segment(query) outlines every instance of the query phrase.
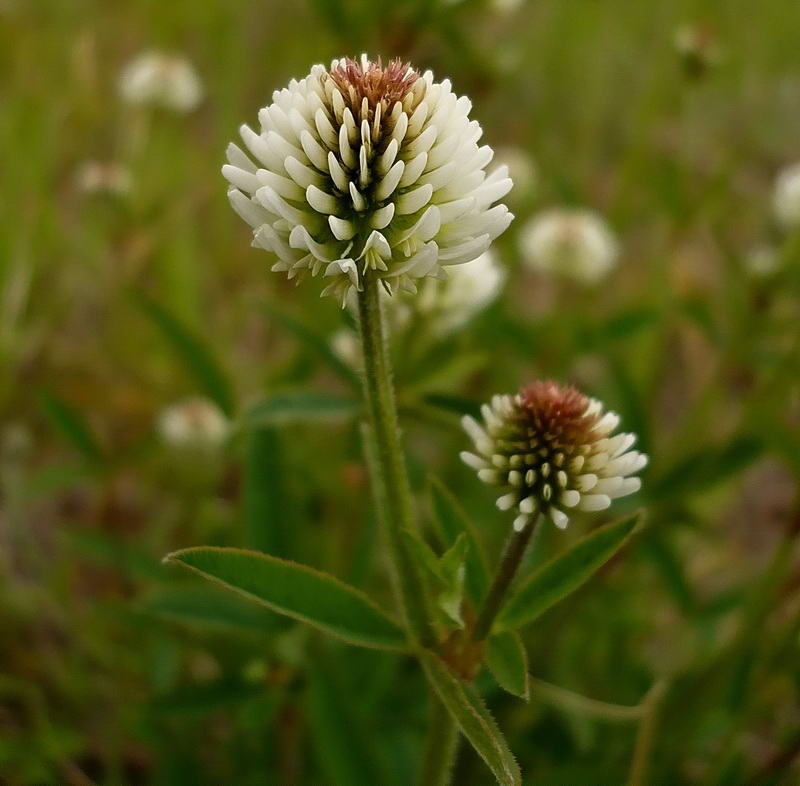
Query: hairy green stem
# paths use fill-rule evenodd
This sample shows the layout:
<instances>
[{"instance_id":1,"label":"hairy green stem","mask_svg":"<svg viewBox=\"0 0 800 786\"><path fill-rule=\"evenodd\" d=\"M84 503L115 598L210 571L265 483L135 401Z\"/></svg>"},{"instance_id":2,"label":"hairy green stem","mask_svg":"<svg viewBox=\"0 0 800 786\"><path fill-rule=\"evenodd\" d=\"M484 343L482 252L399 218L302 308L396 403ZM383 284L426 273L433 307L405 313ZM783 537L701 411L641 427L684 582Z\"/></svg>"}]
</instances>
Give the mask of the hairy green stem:
<instances>
[{"instance_id":1,"label":"hairy green stem","mask_svg":"<svg viewBox=\"0 0 800 786\"><path fill-rule=\"evenodd\" d=\"M430 699L431 703L428 733L422 767L418 780L419 786L448 786L451 780L459 736L457 726L451 715L437 696L431 692Z\"/></svg>"},{"instance_id":2,"label":"hairy green stem","mask_svg":"<svg viewBox=\"0 0 800 786\"><path fill-rule=\"evenodd\" d=\"M381 308L379 281L369 270L363 278L363 289L358 294L358 310L363 363L364 388L375 455L374 462L376 493L382 508L398 602L409 633L415 642L428 646L434 644L434 632L427 604L424 584L419 570L403 540L403 531L416 531L411 494L401 443L390 362L388 357Z\"/></svg>"},{"instance_id":3,"label":"hairy green stem","mask_svg":"<svg viewBox=\"0 0 800 786\"><path fill-rule=\"evenodd\" d=\"M471 634L471 639L477 642L485 640L490 634L493 623L505 600L507 592L517 573L534 531L540 518L530 520L520 531L513 531L506 542L499 567L477 619Z\"/></svg>"}]
</instances>

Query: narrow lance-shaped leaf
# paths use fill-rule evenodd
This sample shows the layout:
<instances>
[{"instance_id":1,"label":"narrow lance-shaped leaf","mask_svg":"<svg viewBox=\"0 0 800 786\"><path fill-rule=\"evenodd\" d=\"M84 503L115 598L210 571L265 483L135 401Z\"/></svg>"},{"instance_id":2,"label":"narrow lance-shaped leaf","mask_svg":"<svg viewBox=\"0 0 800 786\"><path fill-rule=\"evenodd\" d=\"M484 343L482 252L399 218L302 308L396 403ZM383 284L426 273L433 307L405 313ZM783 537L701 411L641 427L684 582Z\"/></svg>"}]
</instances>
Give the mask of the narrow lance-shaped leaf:
<instances>
[{"instance_id":1,"label":"narrow lance-shaped leaf","mask_svg":"<svg viewBox=\"0 0 800 786\"><path fill-rule=\"evenodd\" d=\"M198 383L209 397L215 402L226 415L231 416L234 409L234 400L227 378L203 341L195 335L172 314L162 306L139 291L135 296L136 301L141 309L161 332Z\"/></svg>"},{"instance_id":2,"label":"narrow lance-shaped leaf","mask_svg":"<svg viewBox=\"0 0 800 786\"><path fill-rule=\"evenodd\" d=\"M418 653L428 679L442 702L456 722L464 735L485 762L498 782L504 786L516 786L522 783L519 768L501 732L480 698L473 688L457 679L434 653L425 650Z\"/></svg>"},{"instance_id":3,"label":"narrow lance-shaped leaf","mask_svg":"<svg viewBox=\"0 0 800 786\"><path fill-rule=\"evenodd\" d=\"M403 534L407 545L419 565L425 569L425 575L433 585L432 594L438 607L446 616L445 622L450 625L454 623L460 627L465 627L461 612L464 593L465 555L470 546L463 532L451 547L440 557L415 533L406 530Z\"/></svg>"},{"instance_id":4,"label":"narrow lance-shaped leaf","mask_svg":"<svg viewBox=\"0 0 800 786\"><path fill-rule=\"evenodd\" d=\"M174 552L166 557L165 561L182 565L205 577L287 616L300 620L354 644L376 648L403 649L407 643L403 630L363 593L331 576L306 566L256 552L230 548L197 547Z\"/></svg>"},{"instance_id":5,"label":"narrow lance-shaped leaf","mask_svg":"<svg viewBox=\"0 0 800 786\"><path fill-rule=\"evenodd\" d=\"M523 699L528 700L529 696L529 679L527 654L523 643L518 634L511 631L505 631L491 637L488 643L484 660L486 665L501 687L508 692Z\"/></svg>"},{"instance_id":6,"label":"narrow lance-shaped leaf","mask_svg":"<svg viewBox=\"0 0 800 786\"><path fill-rule=\"evenodd\" d=\"M438 596L438 605L448 616L452 620L460 626L464 626L461 610L464 596L465 572L465 558L470 546L466 537L463 533L440 559L440 567L445 583L445 590Z\"/></svg>"},{"instance_id":7,"label":"narrow lance-shaped leaf","mask_svg":"<svg viewBox=\"0 0 800 786\"><path fill-rule=\"evenodd\" d=\"M495 627L496 632L515 629L527 624L580 586L601 566L623 546L639 521L639 513L625 518L598 528L543 566L523 582L500 612Z\"/></svg>"},{"instance_id":8,"label":"narrow lance-shaped leaf","mask_svg":"<svg viewBox=\"0 0 800 786\"><path fill-rule=\"evenodd\" d=\"M430 477L429 500L433 521L439 536L448 548L463 534L469 545L465 557L466 572L465 577L465 590L470 601L476 608L482 601L488 586L488 571L480 542L474 527L450 491L436 477Z\"/></svg>"},{"instance_id":9,"label":"narrow lance-shaped leaf","mask_svg":"<svg viewBox=\"0 0 800 786\"><path fill-rule=\"evenodd\" d=\"M207 584L196 586L172 587L163 589L147 598L142 605L143 609L150 614L201 629L225 631L264 635L276 629L279 618L265 609L233 594L214 589Z\"/></svg>"}]
</instances>

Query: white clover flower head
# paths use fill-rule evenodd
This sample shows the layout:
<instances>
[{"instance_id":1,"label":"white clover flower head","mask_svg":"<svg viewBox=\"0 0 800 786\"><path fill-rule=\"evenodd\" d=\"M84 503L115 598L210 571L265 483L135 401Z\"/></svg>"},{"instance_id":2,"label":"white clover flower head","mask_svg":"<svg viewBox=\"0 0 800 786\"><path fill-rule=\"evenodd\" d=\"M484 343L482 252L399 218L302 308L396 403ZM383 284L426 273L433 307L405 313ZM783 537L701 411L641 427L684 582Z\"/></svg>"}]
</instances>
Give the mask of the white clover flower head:
<instances>
[{"instance_id":1,"label":"white clover flower head","mask_svg":"<svg viewBox=\"0 0 800 786\"><path fill-rule=\"evenodd\" d=\"M170 446L182 449L212 449L221 445L230 434L230 423L222 411L212 402L203 398L190 398L167 407L160 414L157 421L157 429L163 441Z\"/></svg>"},{"instance_id":2,"label":"white clover flower head","mask_svg":"<svg viewBox=\"0 0 800 786\"><path fill-rule=\"evenodd\" d=\"M532 156L524 149L517 147L504 147L496 150L495 161L508 167L510 177L514 184L514 195L527 196L535 187L538 175L537 168Z\"/></svg>"},{"instance_id":3,"label":"white clover flower head","mask_svg":"<svg viewBox=\"0 0 800 786\"><path fill-rule=\"evenodd\" d=\"M776 219L784 229L794 229L800 226L800 161L783 169L776 178L773 195L773 208Z\"/></svg>"},{"instance_id":4,"label":"white clover flower head","mask_svg":"<svg viewBox=\"0 0 800 786\"><path fill-rule=\"evenodd\" d=\"M307 77L273 93L273 102L260 111L258 132L243 124L240 131L247 153L231 143L223 173L231 185L228 195L235 210L254 229L254 245L272 252L279 259L271 270L286 272L289 278L308 273L331 279L323 293L335 296L344 304L349 292L360 288L367 270L380 278L386 291L416 291L416 281L428 276L441 277L441 267L469 262L483 253L514 218L503 204L494 204L512 188L505 166L486 175L493 149L479 145L481 126L469 117L472 102L453 93L449 79L436 83L430 71L421 75L409 65L395 59L385 66L362 55L360 62L347 58L333 61L329 69L316 64Z\"/></svg>"},{"instance_id":5,"label":"white clover flower head","mask_svg":"<svg viewBox=\"0 0 800 786\"><path fill-rule=\"evenodd\" d=\"M421 286L418 296L413 303L419 312L429 317L431 330L439 335L447 334L461 327L495 300L501 292L506 279L505 269L499 265L493 252L488 250L471 262L448 269L446 280L427 280Z\"/></svg>"},{"instance_id":6,"label":"white clover flower head","mask_svg":"<svg viewBox=\"0 0 800 786\"><path fill-rule=\"evenodd\" d=\"M200 78L192 64L184 56L153 51L148 51L140 54L130 61L121 72L119 82L119 91L124 100L132 104L156 106L178 112L189 112L199 105L203 97L203 87Z\"/></svg>"},{"instance_id":7,"label":"white clover flower head","mask_svg":"<svg viewBox=\"0 0 800 786\"><path fill-rule=\"evenodd\" d=\"M559 208L548 210L536 216L523 227L520 239L524 261L530 268L540 272L564 276L585 284L594 284L604 278L616 264L618 253L617 241L603 218L592 210Z\"/></svg>"},{"instance_id":8,"label":"white clover flower head","mask_svg":"<svg viewBox=\"0 0 800 786\"><path fill-rule=\"evenodd\" d=\"M630 477L647 465L647 456L630 448L635 443L635 435L627 433L612 435L621 420L615 412L604 413L601 402L586 397L572 387L563 387L552 381L538 381L523 389L518 395L494 395L490 405L482 406L483 426L470 416L463 417L463 426L474 442L476 453L462 452L462 460L477 471L480 480L503 489L496 505L502 510L516 509L515 530L521 530L537 515L547 516L560 528L566 527L569 518L563 509L595 511L609 507L612 499L634 493L640 489L640 478Z\"/></svg>"}]
</instances>

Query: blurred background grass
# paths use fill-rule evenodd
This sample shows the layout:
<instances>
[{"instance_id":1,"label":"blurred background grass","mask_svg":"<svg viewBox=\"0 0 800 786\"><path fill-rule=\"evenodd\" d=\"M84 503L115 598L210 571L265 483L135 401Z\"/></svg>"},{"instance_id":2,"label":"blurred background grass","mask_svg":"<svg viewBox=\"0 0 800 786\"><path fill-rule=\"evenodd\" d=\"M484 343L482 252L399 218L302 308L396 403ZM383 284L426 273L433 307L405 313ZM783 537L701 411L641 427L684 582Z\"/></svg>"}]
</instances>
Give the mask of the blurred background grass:
<instances>
[{"instance_id":1,"label":"blurred background grass","mask_svg":"<svg viewBox=\"0 0 800 786\"><path fill-rule=\"evenodd\" d=\"M0 145L3 149L0 248L0 780L9 783L407 784L413 781L425 712L424 688L412 664L397 656L356 651L210 591L159 564L167 550L202 543L254 546L326 569L380 596L387 586L360 453L350 378L328 353L328 341L349 319L311 283L298 288L274 273L228 206L220 170L226 145L286 81L342 54L398 55L453 81L456 92L471 96L487 143L530 159L536 180L509 197L517 219L495 248L509 276L504 295L463 329L426 347L421 363L401 363L398 374L413 479L422 501L428 471L445 478L496 551L507 522L456 455L465 446L456 415L538 376L577 382L621 414L653 459L636 504L648 505L650 528L598 578L541 619L527 636L532 676L608 704L590 704L536 682L529 704L481 684L530 780L538 784L624 784L636 750L649 749L651 784L797 784L800 579L795 543L800 520L796 497L800 458L798 359L798 238L778 231L770 211L775 172L800 157L800 5L789 0L633 3L614 0L559 2L328 0L297 2L6 0L0 4ZM620 264L593 289L529 272L519 230L540 209L564 204L590 207L604 214L621 243ZM205 91L200 106L186 114L125 103L118 94L118 75L131 58L151 48L184 55L196 69ZM237 426L224 444L177 443L159 423L168 407L197 396L213 400ZM779 245L779 266L769 276L755 276L747 262L751 248ZM716 56L681 56L674 37L687 24ZM489 777L471 752L463 750L455 782L482 785ZM531 558L541 561L585 529L580 521L565 534L546 533ZM86 166L123 172L116 186L87 187ZM281 424L242 416L264 397ZM613 705L637 706L655 683L663 697L629 713Z\"/></svg>"}]
</instances>

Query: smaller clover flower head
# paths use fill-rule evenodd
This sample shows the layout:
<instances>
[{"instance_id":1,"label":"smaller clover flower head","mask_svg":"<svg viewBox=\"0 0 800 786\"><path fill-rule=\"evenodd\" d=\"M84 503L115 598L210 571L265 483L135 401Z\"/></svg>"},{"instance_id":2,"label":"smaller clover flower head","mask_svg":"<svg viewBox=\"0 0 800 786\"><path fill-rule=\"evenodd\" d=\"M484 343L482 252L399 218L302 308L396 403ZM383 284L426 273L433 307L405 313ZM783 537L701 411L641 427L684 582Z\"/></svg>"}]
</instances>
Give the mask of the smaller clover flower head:
<instances>
[{"instance_id":1,"label":"smaller clover flower head","mask_svg":"<svg viewBox=\"0 0 800 786\"><path fill-rule=\"evenodd\" d=\"M516 395L498 395L482 407L483 425L466 415L462 425L474 442L476 453L462 452L462 460L477 471L480 480L503 489L496 505L502 510L515 509L518 513L513 526L519 531L538 515L548 516L560 529L566 527L569 518L563 509L594 511L608 508L612 499L632 494L640 489L640 479L631 476L646 466L648 456L631 449L636 436L628 433L613 435L621 419L613 412L604 413L601 402L586 397L572 387L563 387L552 381L532 383Z\"/></svg>"},{"instance_id":2,"label":"smaller clover flower head","mask_svg":"<svg viewBox=\"0 0 800 786\"><path fill-rule=\"evenodd\" d=\"M148 51L140 54L127 64L121 73L119 81L119 90L122 97L131 104L157 106L177 112L189 112L199 105L203 97L203 86L199 76L190 61L181 55L164 53L155 51Z\"/></svg>"},{"instance_id":3,"label":"smaller clover flower head","mask_svg":"<svg viewBox=\"0 0 800 786\"><path fill-rule=\"evenodd\" d=\"M259 111L259 129L242 126L240 132L246 152L232 143L223 173L231 185L228 194L233 207L254 230L254 245L273 253L278 260L271 270L284 272L291 278L309 273L330 279L323 293L337 297L344 304L352 290L362 288L362 278L369 269L382 280L385 290L416 292L416 281L429 276L441 278L441 267L469 262L483 253L514 218L503 204L495 204L512 188L506 166L486 174L494 152L488 145L478 146L483 131L477 121L470 119L471 101L453 93L449 79L437 83L429 71L422 74L398 59L384 65L363 55L358 62L348 58L333 61L329 69L317 64L306 77L273 94L273 102Z\"/></svg>"},{"instance_id":4,"label":"smaller clover flower head","mask_svg":"<svg viewBox=\"0 0 800 786\"><path fill-rule=\"evenodd\" d=\"M778 175L776 179L773 196L773 207L776 219L784 229L794 229L800 227L800 161L782 170Z\"/></svg>"},{"instance_id":5,"label":"smaller clover flower head","mask_svg":"<svg viewBox=\"0 0 800 786\"><path fill-rule=\"evenodd\" d=\"M595 284L605 277L616 264L618 251L616 239L602 217L592 210L559 208L545 211L528 222L522 230L520 240L525 262L532 270L571 278L583 284Z\"/></svg>"}]
</instances>

